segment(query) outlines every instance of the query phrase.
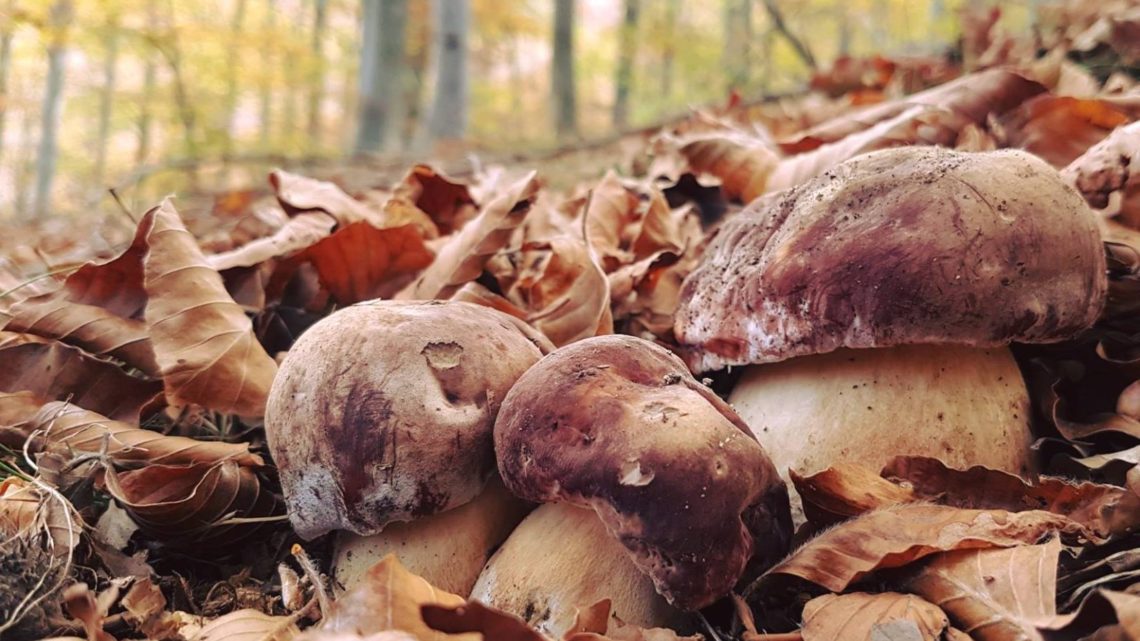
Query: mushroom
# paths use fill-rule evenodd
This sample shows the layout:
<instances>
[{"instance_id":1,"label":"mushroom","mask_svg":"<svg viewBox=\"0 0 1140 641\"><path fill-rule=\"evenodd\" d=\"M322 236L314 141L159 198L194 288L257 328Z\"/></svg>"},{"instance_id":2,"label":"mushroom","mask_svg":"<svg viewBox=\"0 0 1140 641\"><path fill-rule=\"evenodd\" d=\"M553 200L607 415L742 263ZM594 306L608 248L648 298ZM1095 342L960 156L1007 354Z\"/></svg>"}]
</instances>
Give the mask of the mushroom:
<instances>
[{"instance_id":1,"label":"mushroom","mask_svg":"<svg viewBox=\"0 0 1140 641\"><path fill-rule=\"evenodd\" d=\"M340 552L335 574L345 585L389 552L396 552L407 567L439 587L466 595L488 556L526 513L527 505L503 490L496 476L492 431L496 413L510 386L552 346L518 319L482 306L456 302L368 301L339 310L308 329L287 354L271 389L265 417L268 446L278 468L293 527L305 540L338 530Z\"/></svg>"},{"instance_id":2,"label":"mushroom","mask_svg":"<svg viewBox=\"0 0 1140 641\"><path fill-rule=\"evenodd\" d=\"M699 265L684 282L674 332L694 372L748 364L728 399L764 445L781 472L812 473L842 460L880 467L895 455L935 456L952 466L982 465L1024 475L1032 470L1029 395L1008 346L1012 342L1056 342L1073 336L1094 324L1106 300L1106 263L1096 220L1081 198L1043 161L1021 151L962 153L943 149L907 147L870 153L847 161L803 185L759 199L717 231Z\"/></svg>"},{"instance_id":3,"label":"mushroom","mask_svg":"<svg viewBox=\"0 0 1140 641\"><path fill-rule=\"evenodd\" d=\"M502 402L493 435L500 473L507 488L526 500L545 503L528 516L490 560L472 591L471 597L522 617L553 637L560 637L573 622L575 610L609 597L616 617L645 628L673 624L680 611L701 608L730 592L746 571L764 568L786 553L791 533L787 490L759 443L723 401L693 378L681 360L662 347L632 336L604 336L581 340L550 353L521 377Z\"/></svg>"}]
</instances>

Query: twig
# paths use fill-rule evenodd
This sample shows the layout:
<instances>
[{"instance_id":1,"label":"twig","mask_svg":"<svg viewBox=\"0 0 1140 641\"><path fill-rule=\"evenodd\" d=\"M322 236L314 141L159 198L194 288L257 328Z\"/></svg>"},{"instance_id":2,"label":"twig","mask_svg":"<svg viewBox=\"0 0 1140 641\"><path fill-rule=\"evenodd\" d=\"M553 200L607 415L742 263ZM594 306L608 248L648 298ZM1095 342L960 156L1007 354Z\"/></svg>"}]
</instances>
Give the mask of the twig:
<instances>
[{"instance_id":1,"label":"twig","mask_svg":"<svg viewBox=\"0 0 1140 641\"><path fill-rule=\"evenodd\" d=\"M138 221L123 201L120 196L117 189L114 186L108 189L110 194L118 205L120 209L136 227L138 225Z\"/></svg>"},{"instance_id":2,"label":"twig","mask_svg":"<svg viewBox=\"0 0 1140 641\"><path fill-rule=\"evenodd\" d=\"M314 588L315 596L319 603L321 616L323 617L331 610L331 602L325 588L321 574L300 544L294 544L291 549L291 553L297 560L305 574L309 579Z\"/></svg>"}]
</instances>

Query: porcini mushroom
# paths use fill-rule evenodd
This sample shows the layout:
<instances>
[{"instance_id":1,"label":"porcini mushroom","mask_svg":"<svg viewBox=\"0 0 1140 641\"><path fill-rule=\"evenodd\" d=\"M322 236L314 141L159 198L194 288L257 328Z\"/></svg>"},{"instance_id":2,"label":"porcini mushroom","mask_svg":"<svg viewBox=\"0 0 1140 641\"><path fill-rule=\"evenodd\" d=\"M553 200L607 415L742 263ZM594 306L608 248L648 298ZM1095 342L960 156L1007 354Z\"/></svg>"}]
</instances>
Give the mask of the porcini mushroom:
<instances>
[{"instance_id":1,"label":"porcini mushroom","mask_svg":"<svg viewBox=\"0 0 1140 641\"><path fill-rule=\"evenodd\" d=\"M692 377L681 360L660 346L632 336L603 336L572 343L544 357L512 386L500 409L493 434L500 473L507 488L526 500L546 503L524 520L487 564L470 596L525 618L545 632L558 638L572 622L576 609L609 597L618 618L646 628L668 624L677 611L703 608L729 592L752 560L756 567L768 566L786 552L791 532L787 490L758 442L723 401Z\"/></svg>"},{"instance_id":2,"label":"porcini mushroom","mask_svg":"<svg viewBox=\"0 0 1140 641\"><path fill-rule=\"evenodd\" d=\"M1083 201L1045 162L1019 150L968 154L938 148L907 147L870 153L848 161L798 187L764 197L724 224L683 286L674 331L694 372L748 364L729 399L785 475L790 468L804 475L844 460L878 467L900 454L935 456L952 466L983 465L1023 475L1031 469L1028 395L1017 365L1007 347L1011 342L1055 342L1071 337L1094 324L1106 300L1106 263L1096 220Z\"/></svg>"},{"instance_id":3,"label":"porcini mushroom","mask_svg":"<svg viewBox=\"0 0 1140 641\"><path fill-rule=\"evenodd\" d=\"M544 338L513 317L482 306L455 302L372 301L344 308L321 320L299 338L282 363L270 393L265 418L268 445L279 471L291 521L298 534L307 540L333 530L342 532L336 577L347 584L387 553L396 552L405 566L443 589L466 595L489 554L528 511L525 504L498 487L491 429L500 404L517 378L551 348ZM474 499L480 509L462 509Z\"/></svg>"}]
</instances>

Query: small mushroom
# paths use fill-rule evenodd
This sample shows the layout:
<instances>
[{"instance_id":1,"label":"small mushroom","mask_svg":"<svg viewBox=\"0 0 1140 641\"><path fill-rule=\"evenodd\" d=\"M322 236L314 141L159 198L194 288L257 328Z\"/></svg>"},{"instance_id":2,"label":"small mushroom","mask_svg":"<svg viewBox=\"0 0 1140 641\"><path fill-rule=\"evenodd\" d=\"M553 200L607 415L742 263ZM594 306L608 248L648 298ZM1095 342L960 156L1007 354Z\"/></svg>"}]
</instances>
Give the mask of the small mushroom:
<instances>
[{"instance_id":1,"label":"small mushroom","mask_svg":"<svg viewBox=\"0 0 1140 641\"><path fill-rule=\"evenodd\" d=\"M748 365L728 399L769 451L779 470L809 474L843 460L879 467L898 454L934 456L953 466L983 465L1023 475L1031 470L1028 393L1008 346L1012 342L1053 342L1072 337L1094 324L1106 300L1106 264L1096 219L1079 196L1045 162L1019 150L971 154L936 148L910 148L880 151L857 157L798 187L760 199L721 228L683 287L674 330L692 370L703 372L728 366Z\"/></svg>"},{"instance_id":2,"label":"small mushroom","mask_svg":"<svg viewBox=\"0 0 1140 641\"><path fill-rule=\"evenodd\" d=\"M282 363L270 393L265 417L268 445L279 471L291 521L298 534L307 540L334 530L340 533L337 579L346 584L389 552L396 552L408 568L447 590L466 595L488 555L527 512L526 505L497 486L492 430L499 406L516 379L552 347L545 339L513 317L482 306L455 302L370 301L345 308L321 320L299 338ZM473 499L480 509L462 509Z\"/></svg>"},{"instance_id":3,"label":"small mushroom","mask_svg":"<svg viewBox=\"0 0 1140 641\"><path fill-rule=\"evenodd\" d=\"M546 503L526 518L489 562L473 589L471 597L525 618L548 634L559 637L573 621L575 609L610 597L617 617L643 627L668 625L680 610L700 609L730 592L746 570L764 568L786 553L792 531L786 488L754 436L725 403L693 378L681 360L658 345L630 336L603 336L575 342L548 355L520 378L501 405L494 432L500 474L507 488L525 500Z\"/></svg>"}]
</instances>

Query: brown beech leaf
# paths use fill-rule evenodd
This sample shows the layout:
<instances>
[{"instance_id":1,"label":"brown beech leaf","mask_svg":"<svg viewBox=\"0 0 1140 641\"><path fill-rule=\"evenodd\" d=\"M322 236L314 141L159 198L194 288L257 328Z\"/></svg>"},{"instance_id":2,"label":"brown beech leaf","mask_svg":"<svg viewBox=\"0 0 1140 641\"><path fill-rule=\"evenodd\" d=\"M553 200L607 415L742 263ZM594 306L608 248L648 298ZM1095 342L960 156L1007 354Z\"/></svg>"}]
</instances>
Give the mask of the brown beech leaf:
<instances>
[{"instance_id":1,"label":"brown beech leaf","mask_svg":"<svg viewBox=\"0 0 1140 641\"><path fill-rule=\"evenodd\" d=\"M1082 526L1063 516L1037 510L1013 513L1000 510L973 510L918 503L896 506L874 511L836 526L811 540L761 577L761 581L781 575L795 576L821 586L833 592L842 592L853 583L878 570L901 567L936 553L960 549L1007 547L1034 543L1045 536L1054 533L1087 538L1091 536Z\"/></svg>"},{"instance_id":2,"label":"brown beech leaf","mask_svg":"<svg viewBox=\"0 0 1140 641\"><path fill-rule=\"evenodd\" d=\"M308 262L313 265L321 282L337 303L343 306L375 298L389 298L404 286L418 273L432 263L433 255L424 245L422 231L415 224L396 227L378 228L367 222L360 222L345 226L295 256L294 263Z\"/></svg>"},{"instance_id":3,"label":"brown beech leaf","mask_svg":"<svg viewBox=\"0 0 1140 641\"><path fill-rule=\"evenodd\" d=\"M131 376L113 363L93 357L76 348L59 343L25 343L0 349L0 388L0 392L30 392L34 397L45 400L65 400L108 417L129 422L137 422L142 408L153 401L161 392L161 383Z\"/></svg>"},{"instance_id":4,"label":"brown beech leaf","mask_svg":"<svg viewBox=\"0 0 1140 641\"><path fill-rule=\"evenodd\" d=\"M219 462L182 465L151 464L138 470L119 472L106 465L104 471L104 482L108 491L144 532L171 545L180 546L194 546L235 542L257 531L257 524L221 524L223 520L232 517L263 517L275 514L280 507L272 492L265 488L251 468L241 465L234 459Z\"/></svg>"},{"instance_id":5,"label":"brown beech leaf","mask_svg":"<svg viewBox=\"0 0 1140 641\"><path fill-rule=\"evenodd\" d=\"M1056 624L1055 597L1057 578L1057 568L1061 547L1058 538L1041 545L1026 545L1004 549L952 551L938 555L915 576L906 583L907 588L942 608L958 628L963 629L977 641L999 641L1041 639L1038 628Z\"/></svg>"},{"instance_id":6,"label":"brown beech leaf","mask_svg":"<svg viewBox=\"0 0 1140 641\"><path fill-rule=\"evenodd\" d=\"M232 459L242 465L259 466L265 464L261 457L250 452L248 443L226 443L218 441L204 441L178 436L170 436L123 422L109 419L97 413L63 401L55 401L44 404L22 421L9 428L0 427L0 443L13 448L22 447L26 439L34 436L29 450L42 451L51 446L60 446L70 451L86 453L103 453L118 464L131 462L164 464L211 463ZM0 395L0 408L9 404L4 395Z\"/></svg>"},{"instance_id":7,"label":"brown beech leaf","mask_svg":"<svg viewBox=\"0 0 1140 641\"><path fill-rule=\"evenodd\" d=\"M154 218L144 217L139 223L131 245L121 254L110 261L87 263L68 276L64 284L69 300L74 303L101 307L122 318L141 319L147 298L144 282L143 260L148 249L147 240Z\"/></svg>"},{"instance_id":8,"label":"brown beech leaf","mask_svg":"<svg viewBox=\"0 0 1140 641\"><path fill-rule=\"evenodd\" d=\"M420 276L395 297L403 299L447 299L465 284L478 278L488 260L509 242L516 228L520 225L535 202L539 188L535 173L531 172L486 205L480 214L451 236L439 247L436 258Z\"/></svg>"},{"instance_id":9,"label":"brown beech leaf","mask_svg":"<svg viewBox=\"0 0 1140 641\"><path fill-rule=\"evenodd\" d=\"M419 637L423 639L447 638L494 639L498 641L548 641L548 639L528 626L522 619L474 601L457 604L426 604L422 606L422 621L436 634L445 633L437 637Z\"/></svg>"},{"instance_id":10,"label":"brown beech leaf","mask_svg":"<svg viewBox=\"0 0 1140 641\"><path fill-rule=\"evenodd\" d=\"M1140 595L1130 593L1102 589L1091 594L1082 602L1076 612L1058 617L1050 629L1041 630L1042 635L1046 641L1068 641L1075 639L1135 641L1140 638ZM1117 634L1101 637L1092 635L1098 630L1106 630Z\"/></svg>"},{"instance_id":11,"label":"brown beech leaf","mask_svg":"<svg viewBox=\"0 0 1140 641\"><path fill-rule=\"evenodd\" d=\"M667 251L679 254L693 254L703 240L704 234L701 228L699 218L691 205L684 205L675 210L671 209L663 193L654 188L651 192L648 204L631 247L635 260L643 260L662 251ZM695 263L696 256L686 256L692 258Z\"/></svg>"},{"instance_id":12,"label":"brown beech leaf","mask_svg":"<svg viewBox=\"0 0 1140 641\"><path fill-rule=\"evenodd\" d=\"M601 268L594 260L588 246L576 237L562 236L542 242L530 242L523 245L520 261L526 267L507 292L507 297L521 307L530 310L526 319L528 323L541 332L558 347L580 339L614 332L610 304L609 282Z\"/></svg>"},{"instance_id":13,"label":"brown beech leaf","mask_svg":"<svg viewBox=\"0 0 1140 641\"><path fill-rule=\"evenodd\" d=\"M335 219L322 212L310 212L294 216L272 235L256 239L229 251L208 256L207 259L211 267L220 272L237 267L250 267L271 259L281 258L307 248L328 237L336 223Z\"/></svg>"},{"instance_id":14,"label":"brown beech leaf","mask_svg":"<svg viewBox=\"0 0 1140 641\"><path fill-rule=\"evenodd\" d=\"M927 641L940 641L949 625L946 614L937 606L915 595L888 592L876 594L858 593L840 595L828 594L813 599L804 606L802 635L803 641L838 641L906 638Z\"/></svg>"},{"instance_id":15,"label":"brown beech leaf","mask_svg":"<svg viewBox=\"0 0 1140 641\"><path fill-rule=\"evenodd\" d=\"M118 316L101 307L70 302L65 289L53 293L23 300L11 306L6 313L11 317L0 328L18 332L24 332L74 345L92 354L117 358L151 376L158 375L158 369L148 336L146 326L143 321Z\"/></svg>"},{"instance_id":16,"label":"brown beech leaf","mask_svg":"<svg viewBox=\"0 0 1140 641\"><path fill-rule=\"evenodd\" d=\"M1005 146L1024 149L1039 156L1059 169L1068 165L1106 137L1114 129L1130 122L1131 118L1125 113L1106 102L1094 99L1082 99L1065 96L1041 95L1027 101L1000 120L1006 139Z\"/></svg>"},{"instance_id":17,"label":"brown beech leaf","mask_svg":"<svg viewBox=\"0 0 1140 641\"><path fill-rule=\"evenodd\" d=\"M147 239L149 250L145 259L145 284L149 297L146 308L146 318L158 363L161 368L167 400L173 405L195 404L219 411L259 417L263 412L268 391L276 371L276 364L255 339L250 321L226 291L220 276L206 261L192 236L186 230L170 201L166 200L146 215L154 221Z\"/></svg>"},{"instance_id":18,"label":"brown beech leaf","mask_svg":"<svg viewBox=\"0 0 1140 641\"><path fill-rule=\"evenodd\" d=\"M302 213L323 211L334 218L340 226L363 221L379 222L380 215L361 202L351 197L335 184L302 176L281 170L275 170L269 174L269 181L282 208L292 217Z\"/></svg>"},{"instance_id":19,"label":"brown beech leaf","mask_svg":"<svg viewBox=\"0 0 1140 641\"><path fill-rule=\"evenodd\" d=\"M466 184L454 180L437 171L428 165L419 164L412 167L394 190L395 195L405 199L427 214L443 234L449 234L456 231L477 214L475 202Z\"/></svg>"},{"instance_id":20,"label":"brown beech leaf","mask_svg":"<svg viewBox=\"0 0 1140 641\"><path fill-rule=\"evenodd\" d=\"M621 180L613 171L609 171L601 181L593 187L584 216L586 223L585 233L599 257L603 270L608 273L630 260L632 256L629 250L623 248L623 232L631 227L637 216L639 201L637 194L625 187Z\"/></svg>"},{"instance_id":21,"label":"brown beech leaf","mask_svg":"<svg viewBox=\"0 0 1140 641\"><path fill-rule=\"evenodd\" d=\"M193 637L191 641L289 641L301 634L293 617L267 615L255 609L242 609L230 613L209 622Z\"/></svg>"},{"instance_id":22,"label":"brown beech leaf","mask_svg":"<svg viewBox=\"0 0 1140 641\"><path fill-rule=\"evenodd\" d=\"M853 463L838 463L830 468L805 477L791 469L790 473L791 479L802 501L804 512L808 521L819 527L830 525L877 509L918 500L918 495L912 490L888 481L867 467Z\"/></svg>"},{"instance_id":23,"label":"brown beech leaf","mask_svg":"<svg viewBox=\"0 0 1140 641\"><path fill-rule=\"evenodd\" d=\"M756 136L737 131L695 134L676 142L680 152L687 160L694 173L708 173L721 180L725 194L730 198L737 198L746 203L765 193L769 177L780 162L780 154L773 149L770 142Z\"/></svg>"},{"instance_id":24,"label":"brown beech leaf","mask_svg":"<svg viewBox=\"0 0 1140 641\"><path fill-rule=\"evenodd\" d=\"M451 607L463 605L465 601L462 597L436 588L424 579L408 571L392 553L369 569L354 588L337 599L321 626L321 633L353 633L365 635L390 630L401 630L409 633L422 641L435 641L447 639L462 639L466 641L479 641L479 635L452 636L432 628L421 616L421 606L436 605Z\"/></svg>"}]
</instances>

